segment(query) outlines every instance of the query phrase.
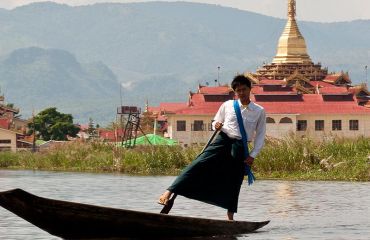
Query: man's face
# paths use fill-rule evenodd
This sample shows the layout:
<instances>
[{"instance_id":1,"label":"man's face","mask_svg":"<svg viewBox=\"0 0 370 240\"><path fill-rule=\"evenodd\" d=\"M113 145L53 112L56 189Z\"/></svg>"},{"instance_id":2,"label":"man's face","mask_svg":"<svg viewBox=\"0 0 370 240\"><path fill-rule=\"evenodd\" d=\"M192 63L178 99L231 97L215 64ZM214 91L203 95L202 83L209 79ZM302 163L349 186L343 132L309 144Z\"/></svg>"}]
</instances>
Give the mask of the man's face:
<instances>
[{"instance_id":1,"label":"man's face","mask_svg":"<svg viewBox=\"0 0 370 240\"><path fill-rule=\"evenodd\" d=\"M240 85L236 87L234 91L237 97L242 101L248 101L250 97L250 93L251 89L245 85Z\"/></svg>"}]
</instances>

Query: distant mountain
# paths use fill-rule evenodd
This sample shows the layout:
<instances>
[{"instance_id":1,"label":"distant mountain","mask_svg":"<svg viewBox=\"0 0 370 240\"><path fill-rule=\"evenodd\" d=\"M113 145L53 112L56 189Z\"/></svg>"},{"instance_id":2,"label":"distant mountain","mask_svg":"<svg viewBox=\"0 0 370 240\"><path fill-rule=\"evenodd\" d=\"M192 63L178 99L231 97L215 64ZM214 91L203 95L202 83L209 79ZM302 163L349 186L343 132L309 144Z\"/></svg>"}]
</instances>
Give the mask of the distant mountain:
<instances>
[{"instance_id":1,"label":"distant mountain","mask_svg":"<svg viewBox=\"0 0 370 240\"><path fill-rule=\"evenodd\" d=\"M287 20L274 18L236 9L204 4L179 2L148 2L143 3L115 4L111 3L74 7L52 3L37 3L10 10L0 10L0 54L3 58L1 74L7 74L6 64L10 64L14 75L0 75L0 79L17 77L17 68L24 65L17 65L17 49L35 47L41 48L51 54L52 50L44 49L62 49L76 56L78 60L61 55L56 58L63 62L49 62L49 67L58 65L59 69L49 69L41 62L47 60L46 56L33 62L31 68L38 70L23 69L19 72L31 71L35 79L45 79L53 74L52 86L59 87L73 83L86 87L86 94L100 97L89 101L91 108L86 108L80 116L81 121L90 114L109 121L113 118L115 106L121 101L118 87L110 88L111 80L122 82L125 87L122 94L124 104L143 105L147 98L150 104L156 104L160 101L185 101L189 90L195 89L198 83L213 83L217 76L217 66L221 66L219 75L221 83L227 83L236 72L253 71L264 62L270 62L276 52L277 43ZM352 22L328 23L298 22L300 29L306 40L309 53L314 62L320 62L331 71L349 71L353 81L359 83L365 79L364 66L369 65L370 47L370 21L354 21ZM24 98L19 96L11 96L13 85L4 85L1 79L1 88L19 106L25 107ZM71 100L75 94L85 95L77 89L72 89L67 93L61 92L53 94L67 95ZM84 105L72 101L64 106L68 109L82 109ZM105 99L116 99L110 109L109 115ZM49 98L45 103L52 103L53 95L48 92L44 92ZM30 99L40 98L29 91ZM98 65L84 64L98 61ZM107 86L105 95L100 93ZM58 106L65 102L55 101ZM22 80L32 83L27 77Z\"/></svg>"},{"instance_id":2,"label":"distant mountain","mask_svg":"<svg viewBox=\"0 0 370 240\"><path fill-rule=\"evenodd\" d=\"M32 47L33 48L20 49L16 50L0 62L0 83L7 102L15 103L16 107L21 107L21 114L30 115L33 109L39 111L51 106L57 106L66 113L72 113L77 120L83 120L87 117L99 118L96 120L105 120L98 115L110 113L115 106L114 101L118 103L119 99L118 94L119 84L115 76L106 65L99 63L80 64L71 53L64 50L51 49L49 50ZM111 118L114 118L114 114L111 114Z\"/></svg>"}]
</instances>

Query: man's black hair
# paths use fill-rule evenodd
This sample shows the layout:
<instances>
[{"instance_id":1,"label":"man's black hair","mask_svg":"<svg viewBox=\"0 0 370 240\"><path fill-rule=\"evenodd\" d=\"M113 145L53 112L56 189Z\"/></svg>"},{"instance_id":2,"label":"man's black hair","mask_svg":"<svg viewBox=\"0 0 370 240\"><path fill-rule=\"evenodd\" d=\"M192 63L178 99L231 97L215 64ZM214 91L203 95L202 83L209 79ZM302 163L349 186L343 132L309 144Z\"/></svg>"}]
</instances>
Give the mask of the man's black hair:
<instances>
[{"instance_id":1,"label":"man's black hair","mask_svg":"<svg viewBox=\"0 0 370 240\"><path fill-rule=\"evenodd\" d=\"M241 85L245 85L249 88L251 89L251 82L247 77L242 74L238 75L236 75L233 80L231 84L232 89L235 91L236 88Z\"/></svg>"}]
</instances>

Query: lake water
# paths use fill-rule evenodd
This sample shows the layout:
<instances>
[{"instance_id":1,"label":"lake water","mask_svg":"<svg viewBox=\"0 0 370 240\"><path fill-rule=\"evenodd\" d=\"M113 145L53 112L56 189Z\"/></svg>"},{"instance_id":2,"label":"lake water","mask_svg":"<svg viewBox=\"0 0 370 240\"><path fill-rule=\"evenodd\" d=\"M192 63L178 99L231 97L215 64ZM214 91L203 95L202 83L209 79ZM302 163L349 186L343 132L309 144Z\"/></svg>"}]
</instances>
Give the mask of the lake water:
<instances>
[{"instance_id":1,"label":"lake water","mask_svg":"<svg viewBox=\"0 0 370 240\"><path fill-rule=\"evenodd\" d=\"M243 184L240 196L238 213L234 216L236 220L262 221L271 220L270 224L264 227L257 232L236 237L232 239L265 240L274 239L287 240L304 239L361 240L370 239L370 183L291 181L268 181L258 180L251 186ZM137 176L106 174L74 173L34 171L18 171L0 170L0 191L21 188L39 196L56 199L105 206L157 213L161 210L161 206L156 203L158 197L169 184L173 181L174 177ZM0 240L60 239L43 231L4 209L0 207ZM170 214L177 215L221 219L225 219L225 210L220 208L184 198L178 196Z\"/></svg>"}]
</instances>

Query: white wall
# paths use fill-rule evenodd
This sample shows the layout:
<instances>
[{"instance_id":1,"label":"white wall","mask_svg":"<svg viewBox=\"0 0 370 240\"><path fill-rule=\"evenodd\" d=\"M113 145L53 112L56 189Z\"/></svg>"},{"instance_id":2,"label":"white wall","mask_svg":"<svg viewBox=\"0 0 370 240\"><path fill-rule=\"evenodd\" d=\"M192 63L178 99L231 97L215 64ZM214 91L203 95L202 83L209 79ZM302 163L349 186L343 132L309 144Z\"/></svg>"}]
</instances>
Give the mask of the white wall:
<instances>
[{"instance_id":1,"label":"white wall","mask_svg":"<svg viewBox=\"0 0 370 240\"><path fill-rule=\"evenodd\" d=\"M361 136L370 137L370 115L339 115L320 114L322 115L314 114L268 114L266 116L274 119L276 123L268 123L266 127L266 135L270 137L281 139L290 134L294 134L298 136L302 136L309 137L316 140L322 140L326 138L338 137L355 138ZM203 120L204 123L211 123L214 116L200 115L168 115L168 133L171 138L176 140L183 144L191 145L192 144L202 144L207 142L213 131L208 131L208 125L206 131L191 131L191 124L196 120ZM296 131L297 120L307 120L307 131ZM176 122L179 120L186 120L186 131L176 132ZM332 120L342 120L342 131L332 131ZM359 120L359 130L355 131L349 129L349 120ZM315 131L315 120L324 120L324 131ZM280 123L280 120L285 117L292 119L292 123Z\"/></svg>"},{"instance_id":2,"label":"white wall","mask_svg":"<svg viewBox=\"0 0 370 240\"><path fill-rule=\"evenodd\" d=\"M10 140L10 143L0 143L0 150L10 150L14 152L16 151L16 133L10 131L5 129L1 129L0 127L0 140Z\"/></svg>"}]
</instances>

